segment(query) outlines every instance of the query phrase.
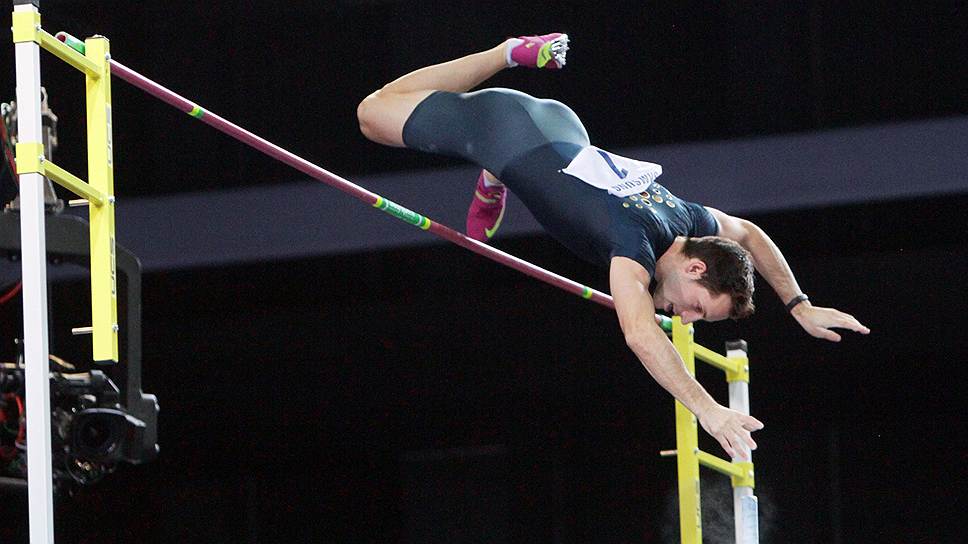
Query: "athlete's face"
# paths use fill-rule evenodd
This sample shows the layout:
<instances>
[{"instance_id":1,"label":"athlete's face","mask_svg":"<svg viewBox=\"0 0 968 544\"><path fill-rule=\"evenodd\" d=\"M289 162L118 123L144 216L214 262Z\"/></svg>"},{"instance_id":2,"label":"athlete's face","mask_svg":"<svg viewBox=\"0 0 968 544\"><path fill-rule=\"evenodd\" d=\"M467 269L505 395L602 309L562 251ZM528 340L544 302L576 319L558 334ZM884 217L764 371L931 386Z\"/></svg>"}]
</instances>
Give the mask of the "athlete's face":
<instances>
[{"instance_id":1,"label":"athlete's face","mask_svg":"<svg viewBox=\"0 0 968 544\"><path fill-rule=\"evenodd\" d=\"M728 318L731 305L730 295L723 293L714 295L697 281L706 270L705 263L697 259L692 259L677 269L657 285L654 298L656 309L665 311L669 315L677 315L681 317L683 323L688 324L699 320L712 321L718 321Z\"/></svg>"}]
</instances>

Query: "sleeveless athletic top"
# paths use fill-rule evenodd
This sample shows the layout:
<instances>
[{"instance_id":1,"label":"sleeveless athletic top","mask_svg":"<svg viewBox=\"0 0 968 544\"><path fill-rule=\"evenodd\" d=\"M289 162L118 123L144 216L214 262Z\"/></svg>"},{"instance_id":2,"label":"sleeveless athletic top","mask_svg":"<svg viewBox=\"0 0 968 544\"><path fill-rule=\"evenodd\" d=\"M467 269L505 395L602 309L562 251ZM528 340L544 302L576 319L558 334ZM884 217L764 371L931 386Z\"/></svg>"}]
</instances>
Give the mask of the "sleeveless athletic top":
<instances>
[{"instance_id":1,"label":"sleeveless athletic top","mask_svg":"<svg viewBox=\"0 0 968 544\"><path fill-rule=\"evenodd\" d=\"M561 102L537 98L511 89L486 89L469 93L435 92L417 105L404 126L403 139L407 147L433 153L462 157L495 174L524 204L548 233L584 260L607 267L612 257L628 257L638 262L654 277L656 260L670 247L676 236L699 237L718 233L718 223L703 206L679 199L654 180L662 170L658 165L624 168L622 158L602 151L602 175L616 178L594 180L596 187L564 172L574 158L590 147L587 132L575 113ZM593 158L599 150L591 148ZM631 190L643 189L628 195Z\"/></svg>"}]
</instances>

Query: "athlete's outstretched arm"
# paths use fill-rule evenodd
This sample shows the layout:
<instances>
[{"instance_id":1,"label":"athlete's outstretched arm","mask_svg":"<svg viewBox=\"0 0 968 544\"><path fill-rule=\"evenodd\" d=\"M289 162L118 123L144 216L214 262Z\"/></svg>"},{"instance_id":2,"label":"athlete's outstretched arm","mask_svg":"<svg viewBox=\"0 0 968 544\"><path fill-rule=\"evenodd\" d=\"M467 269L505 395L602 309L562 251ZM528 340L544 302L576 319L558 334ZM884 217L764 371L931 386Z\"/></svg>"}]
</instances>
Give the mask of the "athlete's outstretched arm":
<instances>
[{"instance_id":1,"label":"athlete's outstretched arm","mask_svg":"<svg viewBox=\"0 0 968 544\"><path fill-rule=\"evenodd\" d=\"M719 235L737 242L750 252L755 268L764 277L785 304L802 293L790 268L779 249L764 231L750 221L732 216L716 209L707 207L720 224ZM791 312L800 325L812 336L838 342L842 337L831 329L840 328L851 330L866 335L871 331L851 315L834 309L814 306L808 301L803 301L795 306Z\"/></svg>"},{"instance_id":2,"label":"athlete's outstretched arm","mask_svg":"<svg viewBox=\"0 0 968 544\"><path fill-rule=\"evenodd\" d=\"M756 419L719 405L687 371L683 362L675 348L655 321L654 304L648 289L650 278L648 272L639 263L624 257L615 257L611 260L609 274L611 291L619 321L628 345L652 377L696 416L705 430L716 439L731 457L737 456L737 449L755 449L756 445L749 432L763 428L762 423Z\"/></svg>"}]
</instances>

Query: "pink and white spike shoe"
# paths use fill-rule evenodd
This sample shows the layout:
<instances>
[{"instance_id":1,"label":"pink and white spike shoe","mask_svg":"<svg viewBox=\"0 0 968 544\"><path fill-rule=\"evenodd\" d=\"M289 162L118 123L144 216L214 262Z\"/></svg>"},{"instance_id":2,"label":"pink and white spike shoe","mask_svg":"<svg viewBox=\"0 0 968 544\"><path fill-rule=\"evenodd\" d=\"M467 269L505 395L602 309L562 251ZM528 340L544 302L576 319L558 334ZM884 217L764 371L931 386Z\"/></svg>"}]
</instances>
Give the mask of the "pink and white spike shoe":
<instances>
[{"instance_id":1,"label":"pink and white spike shoe","mask_svg":"<svg viewBox=\"0 0 968 544\"><path fill-rule=\"evenodd\" d=\"M466 229L467 234L470 238L486 243L496 232L500 226L505 211L507 190L504 186L494 186L488 187L484 182L484 172L482 171L478 179L473 199L468 210Z\"/></svg>"},{"instance_id":2,"label":"pink and white spike shoe","mask_svg":"<svg viewBox=\"0 0 968 544\"><path fill-rule=\"evenodd\" d=\"M565 67L569 39L567 34L557 33L552 33L541 36L524 36L514 39L510 44L508 50L508 65L512 67L520 65L527 67L545 69L559 69Z\"/></svg>"}]
</instances>

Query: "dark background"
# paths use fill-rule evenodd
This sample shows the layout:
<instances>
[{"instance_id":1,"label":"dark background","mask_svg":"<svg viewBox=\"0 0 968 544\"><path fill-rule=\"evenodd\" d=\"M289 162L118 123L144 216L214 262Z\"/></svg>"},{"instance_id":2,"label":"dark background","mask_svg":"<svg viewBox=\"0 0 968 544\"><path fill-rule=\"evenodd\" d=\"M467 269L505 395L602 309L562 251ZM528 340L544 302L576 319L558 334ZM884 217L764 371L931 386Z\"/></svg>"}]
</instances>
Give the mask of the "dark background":
<instances>
[{"instance_id":1,"label":"dark background","mask_svg":"<svg viewBox=\"0 0 968 544\"><path fill-rule=\"evenodd\" d=\"M144 390L159 395L161 457L153 464L123 468L102 483L57 502L57 542L430 542L676 542L675 464L656 453L674 445L672 402L626 349L613 314L451 246L435 245L279 262L149 272L144 285ZM175 2L43 2L44 28L110 36L115 59L278 144L348 177L454 164L448 160L366 143L355 127L355 105L364 95L409 70L483 48L520 32L568 31L574 39L567 70L553 75L517 70L500 74L493 83L561 99L579 112L597 146L618 147L728 138L967 114L966 9L962 3L534 2ZM697 340L719 350L728 339L745 338L750 344L752 412L765 422L755 457L764 542L961 542L964 501L965 328L968 233L963 216L968 193L760 214L750 218L773 236L814 301L852 312L874 332L833 345L804 335L761 280L757 315L741 323L699 324ZM290 181L293 172L118 82L114 87L117 163L118 195L138 197ZM57 163L84 174L81 76L52 61L44 62L44 85L77 92L51 95L62 138ZM53 283L52 352L70 360L85 358L89 345L62 332L86 319L85 281ZM605 275L573 258L545 236L498 241L499 248L604 290ZM0 542L26 542L26 509L23 497L5 497ZM19 298L0 308L0 361L13 357L20 319ZM12 46L1 65L4 101L14 96ZM715 372L700 370L700 379L722 399L726 388ZM724 480L709 472L703 494L729 493ZM717 509L705 512L707 542L725 542L712 526ZM719 446L703 437L703 449L719 454Z\"/></svg>"}]
</instances>

